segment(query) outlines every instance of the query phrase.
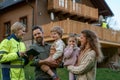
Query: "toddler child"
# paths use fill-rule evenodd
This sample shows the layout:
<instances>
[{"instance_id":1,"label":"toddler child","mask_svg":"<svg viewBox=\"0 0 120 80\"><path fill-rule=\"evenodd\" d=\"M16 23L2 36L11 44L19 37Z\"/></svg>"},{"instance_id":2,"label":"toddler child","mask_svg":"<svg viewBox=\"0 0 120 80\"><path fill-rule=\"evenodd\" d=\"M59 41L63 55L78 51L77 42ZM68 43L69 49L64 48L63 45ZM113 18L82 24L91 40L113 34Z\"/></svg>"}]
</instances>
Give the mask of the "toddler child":
<instances>
[{"instance_id":1,"label":"toddler child","mask_svg":"<svg viewBox=\"0 0 120 80\"><path fill-rule=\"evenodd\" d=\"M66 67L70 65L75 65L77 61L80 51L80 49L77 45L77 38L75 34L71 34L70 36L69 34L68 43L67 41L68 44L64 51L63 60L64 58L63 62L64 60L64 66L66 66ZM69 80L75 80L75 78L74 73L73 75L70 71L69 74Z\"/></svg>"},{"instance_id":2,"label":"toddler child","mask_svg":"<svg viewBox=\"0 0 120 80\"><path fill-rule=\"evenodd\" d=\"M55 60L58 65L59 65L59 64L62 60L63 53L65 46L65 45L61 38L62 38L63 31L61 27L55 26L57 27L53 27L51 30L51 37L53 38L54 42L51 47L50 54L51 55L53 56L49 56L53 59L51 60ZM59 80L56 74L51 70L49 66L45 65L43 65L42 64L41 69L46 72L51 76L52 76L54 80ZM45 68L45 66L46 66L46 67Z\"/></svg>"}]
</instances>

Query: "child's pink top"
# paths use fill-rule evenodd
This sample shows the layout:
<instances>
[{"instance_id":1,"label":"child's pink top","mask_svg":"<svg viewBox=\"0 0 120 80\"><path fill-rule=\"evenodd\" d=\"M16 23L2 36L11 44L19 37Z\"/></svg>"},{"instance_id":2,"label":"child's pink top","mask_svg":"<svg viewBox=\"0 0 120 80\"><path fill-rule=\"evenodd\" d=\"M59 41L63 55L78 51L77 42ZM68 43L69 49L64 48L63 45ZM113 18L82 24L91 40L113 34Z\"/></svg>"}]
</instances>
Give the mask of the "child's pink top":
<instances>
[{"instance_id":1,"label":"child's pink top","mask_svg":"<svg viewBox=\"0 0 120 80\"><path fill-rule=\"evenodd\" d=\"M64 58L63 62L64 60L64 66L73 65L75 65L78 58L80 52L80 48L78 47L70 47L68 46L64 49L64 53L63 60Z\"/></svg>"}]
</instances>

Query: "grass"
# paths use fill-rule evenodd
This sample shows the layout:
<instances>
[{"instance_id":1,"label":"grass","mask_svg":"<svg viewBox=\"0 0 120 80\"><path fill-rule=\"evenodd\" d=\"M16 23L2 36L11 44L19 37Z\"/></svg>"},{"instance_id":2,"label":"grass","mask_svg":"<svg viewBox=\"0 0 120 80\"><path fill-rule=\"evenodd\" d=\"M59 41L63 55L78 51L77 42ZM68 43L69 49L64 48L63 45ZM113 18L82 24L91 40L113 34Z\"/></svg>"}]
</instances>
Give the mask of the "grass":
<instances>
[{"instance_id":1,"label":"grass","mask_svg":"<svg viewBox=\"0 0 120 80\"><path fill-rule=\"evenodd\" d=\"M61 80L68 80L69 75L68 77L68 71L64 68L59 68L58 67L57 72Z\"/></svg>"},{"instance_id":2,"label":"grass","mask_svg":"<svg viewBox=\"0 0 120 80\"><path fill-rule=\"evenodd\" d=\"M117 71L109 69L103 68L101 68L97 70L97 76L96 74L97 78L96 76L97 79L95 80L120 80L120 71Z\"/></svg>"},{"instance_id":3,"label":"grass","mask_svg":"<svg viewBox=\"0 0 120 80\"><path fill-rule=\"evenodd\" d=\"M97 71L96 80L120 80L120 71L116 71L106 68L98 68ZM34 80L34 67L26 66L25 68L26 80ZM64 68L58 68L57 70L58 74L61 79L62 80L68 80L68 71Z\"/></svg>"},{"instance_id":4,"label":"grass","mask_svg":"<svg viewBox=\"0 0 120 80\"><path fill-rule=\"evenodd\" d=\"M120 71L116 71L106 68L99 68L97 69L96 80L120 80ZM64 68L58 68L57 70L58 74L61 79L62 80L68 80L68 71ZM28 67L31 69L26 68L28 69L25 69L27 74L26 76L27 80L34 80L33 67Z\"/></svg>"},{"instance_id":5,"label":"grass","mask_svg":"<svg viewBox=\"0 0 120 80\"><path fill-rule=\"evenodd\" d=\"M26 73L25 77L26 75L26 80L34 80L35 73L34 72L34 67L28 66L26 66L25 69L25 75Z\"/></svg>"},{"instance_id":6,"label":"grass","mask_svg":"<svg viewBox=\"0 0 120 80\"><path fill-rule=\"evenodd\" d=\"M99 68L97 69L96 80L120 80L120 71L116 71L106 68ZM67 70L63 68L64 69L58 69L58 73L61 79L62 80L69 80L68 77L68 71Z\"/></svg>"}]
</instances>

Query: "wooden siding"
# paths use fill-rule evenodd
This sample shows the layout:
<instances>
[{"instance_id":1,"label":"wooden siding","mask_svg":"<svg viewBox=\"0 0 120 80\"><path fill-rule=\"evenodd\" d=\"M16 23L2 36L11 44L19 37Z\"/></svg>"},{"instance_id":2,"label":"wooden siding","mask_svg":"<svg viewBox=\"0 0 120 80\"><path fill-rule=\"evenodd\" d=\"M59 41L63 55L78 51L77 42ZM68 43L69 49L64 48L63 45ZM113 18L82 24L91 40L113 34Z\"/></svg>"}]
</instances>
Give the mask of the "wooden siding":
<instances>
[{"instance_id":1,"label":"wooden siding","mask_svg":"<svg viewBox=\"0 0 120 80\"><path fill-rule=\"evenodd\" d=\"M91 7L84 4L72 2L71 0L61 0L63 1L57 0L48 0L48 9L49 11L58 12L60 11L64 14L69 13L71 15L76 15L79 17L77 18L82 17L87 18L93 20L98 20L98 9L96 8Z\"/></svg>"},{"instance_id":2,"label":"wooden siding","mask_svg":"<svg viewBox=\"0 0 120 80\"><path fill-rule=\"evenodd\" d=\"M44 35L46 39L47 40L51 40L50 35L50 29L54 26L59 26L63 28L64 32L63 38L69 37L68 36L68 34L71 33L75 33L79 34L82 30L87 29L94 31L98 36L100 39L100 40L108 42L107 44L111 43L115 43L119 45L120 45L120 40L119 35L120 37L120 32L109 29L105 29L99 26L93 26L89 24L76 21L67 19L68 20L64 20L56 22L52 22L48 24L44 25L42 25L43 29L44 29L45 35Z\"/></svg>"}]
</instances>

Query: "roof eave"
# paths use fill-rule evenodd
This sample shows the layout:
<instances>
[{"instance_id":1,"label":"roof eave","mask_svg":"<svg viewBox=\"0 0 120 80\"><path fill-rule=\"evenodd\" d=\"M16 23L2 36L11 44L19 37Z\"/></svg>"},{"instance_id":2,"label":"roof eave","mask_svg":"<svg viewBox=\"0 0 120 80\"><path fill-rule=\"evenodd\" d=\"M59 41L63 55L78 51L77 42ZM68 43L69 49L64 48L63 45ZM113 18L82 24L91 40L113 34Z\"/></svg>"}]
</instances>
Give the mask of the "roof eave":
<instances>
[{"instance_id":1,"label":"roof eave","mask_svg":"<svg viewBox=\"0 0 120 80\"><path fill-rule=\"evenodd\" d=\"M106 0L91 0L91 1L96 8L98 8L99 12L99 15L108 16L114 16L113 12L111 10L105 1Z\"/></svg>"}]
</instances>

